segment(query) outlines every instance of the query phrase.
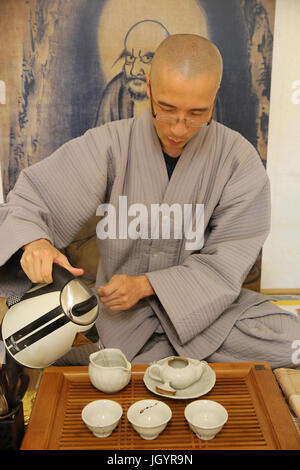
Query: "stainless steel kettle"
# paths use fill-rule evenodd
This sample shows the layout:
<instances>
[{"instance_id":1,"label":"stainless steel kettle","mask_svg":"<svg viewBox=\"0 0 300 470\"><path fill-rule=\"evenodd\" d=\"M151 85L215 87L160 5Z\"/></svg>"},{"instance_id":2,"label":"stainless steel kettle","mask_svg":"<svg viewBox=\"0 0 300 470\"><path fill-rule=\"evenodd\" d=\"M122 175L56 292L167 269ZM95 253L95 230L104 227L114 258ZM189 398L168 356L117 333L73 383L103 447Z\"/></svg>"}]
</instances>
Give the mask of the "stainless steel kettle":
<instances>
[{"instance_id":1,"label":"stainless steel kettle","mask_svg":"<svg viewBox=\"0 0 300 470\"><path fill-rule=\"evenodd\" d=\"M15 360L26 367L35 368L43 368L52 364L70 350L78 333L88 336L92 333L93 337L92 341L96 342L98 338L95 322L99 312L98 299L91 289L84 284L80 279L72 275L69 271L57 264L54 264L52 275L54 281L50 284L38 284L25 293L22 298L12 297L8 298L7 303L9 308L2 321L2 338L9 354L13 356Z\"/></svg>"}]
</instances>

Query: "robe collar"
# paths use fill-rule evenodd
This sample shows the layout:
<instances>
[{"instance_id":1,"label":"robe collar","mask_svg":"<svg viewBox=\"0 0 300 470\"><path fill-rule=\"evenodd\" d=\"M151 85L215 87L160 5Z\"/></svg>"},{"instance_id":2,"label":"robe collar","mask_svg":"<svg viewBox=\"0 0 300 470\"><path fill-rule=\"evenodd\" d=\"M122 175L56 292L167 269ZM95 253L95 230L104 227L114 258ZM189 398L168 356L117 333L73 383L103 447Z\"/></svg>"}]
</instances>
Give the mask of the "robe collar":
<instances>
[{"instance_id":1,"label":"robe collar","mask_svg":"<svg viewBox=\"0 0 300 470\"><path fill-rule=\"evenodd\" d=\"M208 154L205 142L209 134L213 132L216 124L214 120L208 128L201 128L190 140L185 146L173 172L170 181L169 179L161 145L150 115L150 111L146 110L140 117L136 119L133 135L133 146L135 158L137 158L137 164L140 170L139 175L144 192L147 192L146 198L149 203L167 203L172 204L175 199L179 202L190 202L185 200L187 192L191 192L194 183L197 187L197 176L206 162Z\"/></svg>"}]
</instances>

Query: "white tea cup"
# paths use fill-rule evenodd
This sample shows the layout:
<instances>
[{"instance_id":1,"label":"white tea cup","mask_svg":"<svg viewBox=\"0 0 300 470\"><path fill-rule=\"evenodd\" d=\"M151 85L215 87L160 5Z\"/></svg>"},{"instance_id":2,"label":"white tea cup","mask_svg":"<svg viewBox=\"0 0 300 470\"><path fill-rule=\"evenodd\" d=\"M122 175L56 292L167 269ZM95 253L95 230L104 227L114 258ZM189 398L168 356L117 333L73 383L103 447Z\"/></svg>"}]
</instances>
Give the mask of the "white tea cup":
<instances>
[{"instance_id":1,"label":"white tea cup","mask_svg":"<svg viewBox=\"0 0 300 470\"><path fill-rule=\"evenodd\" d=\"M156 439L160 433L164 430L172 416L171 408L163 402L158 400L146 399L135 402L128 410L127 415L128 419L137 433L144 439L149 440Z\"/></svg>"},{"instance_id":2,"label":"white tea cup","mask_svg":"<svg viewBox=\"0 0 300 470\"><path fill-rule=\"evenodd\" d=\"M81 416L83 421L93 434L97 437L108 437L117 426L123 413L123 410L120 404L112 400L97 400L92 402L91 402L83 408Z\"/></svg>"},{"instance_id":3,"label":"white tea cup","mask_svg":"<svg viewBox=\"0 0 300 470\"><path fill-rule=\"evenodd\" d=\"M184 411L185 417L190 427L197 437L203 440L209 440L214 438L218 432L220 432L222 428L228 419L228 414L226 409L219 403L211 400L197 400L187 405Z\"/></svg>"}]
</instances>

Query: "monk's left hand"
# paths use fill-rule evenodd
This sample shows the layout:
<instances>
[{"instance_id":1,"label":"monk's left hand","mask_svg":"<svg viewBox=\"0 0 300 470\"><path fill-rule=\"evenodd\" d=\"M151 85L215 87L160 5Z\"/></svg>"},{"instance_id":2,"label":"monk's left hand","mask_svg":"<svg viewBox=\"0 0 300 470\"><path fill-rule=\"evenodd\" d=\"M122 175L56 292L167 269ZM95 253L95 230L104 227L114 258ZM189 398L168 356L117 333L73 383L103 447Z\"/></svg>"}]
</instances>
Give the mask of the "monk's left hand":
<instances>
[{"instance_id":1,"label":"monk's left hand","mask_svg":"<svg viewBox=\"0 0 300 470\"><path fill-rule=\"evenodd\" d=\"M131 276L123 274L114 275L106 285L100 286L97 290L100 300L105 306L112 310L127 310L137 303L140 299L155 294L148 279L145 275L137 276Z\"/></svg>"}]
</instances>

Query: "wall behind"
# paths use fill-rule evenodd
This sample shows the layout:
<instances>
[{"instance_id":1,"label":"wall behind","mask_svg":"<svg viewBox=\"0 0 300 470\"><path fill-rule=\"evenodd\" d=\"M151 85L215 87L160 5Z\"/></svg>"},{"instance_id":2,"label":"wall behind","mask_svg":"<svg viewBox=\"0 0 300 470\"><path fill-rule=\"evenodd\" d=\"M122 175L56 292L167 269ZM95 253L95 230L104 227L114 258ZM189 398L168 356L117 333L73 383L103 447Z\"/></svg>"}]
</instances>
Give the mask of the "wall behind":
<instances>
[{"instance_id":1,"label":"wall behind","mask_svg":"<svg viewBox=\"0 0 300 470\"><path fill-rule=\"evenodd\" d=\"M272 195L272 225L271 232L264 246L262 260L261 289L268 294L268 291L294 289L300 291L300 148L300 134L299 130L300 116L300 52L299 48L300 40L300 0L277 0L276 5L273 54L269 130L267 164L267 170L271 179Z\"/></svg>"},{"instance_id":2,"label":"wall behind","mask_svg":"<svg viewBox=\"0 0 300 470\"><path fill-rule=\"evenodd\" d=\"M0 157L2 169L3 195L5 199L17 180L21 170L46 158L65 142L82 134L89 128L111 121L139 115L149 105L146 92L145 75L149 71L153 54L157 46L167 35L186 32L200 34L209 38L220 48L224 62L224 74L216 105L215 119L227 126L241 132L257 149L265 165L267 156L268 126L275 0L185 0L75 0L15 0L10 2L0 1L0 78L7 86L6 106L0 108ZM245 282L247 287L259 290L261 259L260 254ZM88 223L88 231L80 234L74 242L95 236L95 220L93 226Z\"/></svg>"}]
</instances>

